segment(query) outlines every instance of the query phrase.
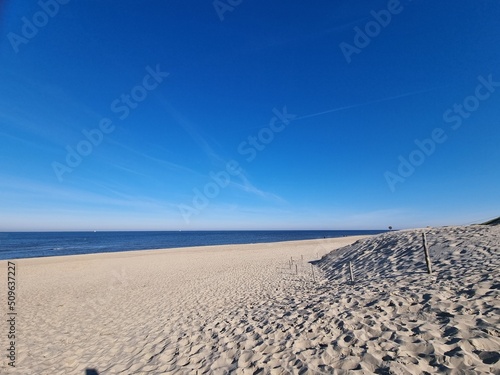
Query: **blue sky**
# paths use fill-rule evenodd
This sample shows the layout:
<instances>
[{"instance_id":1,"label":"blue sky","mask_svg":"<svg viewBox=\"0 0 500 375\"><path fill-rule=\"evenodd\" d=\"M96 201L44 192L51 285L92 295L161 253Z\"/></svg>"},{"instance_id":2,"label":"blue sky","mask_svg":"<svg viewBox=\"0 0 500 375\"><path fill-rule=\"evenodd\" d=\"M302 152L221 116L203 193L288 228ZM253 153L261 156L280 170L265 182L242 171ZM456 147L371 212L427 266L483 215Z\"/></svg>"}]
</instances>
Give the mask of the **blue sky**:
<instances>
[{"instance_id":1,"label":"blue sky","mask_svg":"<svg viewBox=\"0 0 500 375\"><path fill-rule=\"evenodd\" d=\"M44 1L6 1L1 5L0 33L0 230L148 230L247 229L362 229L463 224L498 216L500 209L500 23L500 4L496 1L459 1L442 3L419 1L315 1L313 6L302 1L277 2L257 1Z\"/></svg>"}]
</instances>

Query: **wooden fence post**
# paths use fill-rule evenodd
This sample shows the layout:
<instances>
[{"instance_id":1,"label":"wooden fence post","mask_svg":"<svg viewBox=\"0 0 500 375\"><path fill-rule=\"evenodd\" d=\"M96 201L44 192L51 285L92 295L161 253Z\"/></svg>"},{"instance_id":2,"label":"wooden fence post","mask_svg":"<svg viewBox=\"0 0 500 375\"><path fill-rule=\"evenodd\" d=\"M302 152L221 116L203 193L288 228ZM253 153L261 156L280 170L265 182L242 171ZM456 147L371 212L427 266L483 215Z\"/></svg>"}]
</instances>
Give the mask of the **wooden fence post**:
<instances>
[{"instance_id":1,"label":"wooden fence post","mask_svg":"<svg viewBox=\"0 0 500 375\"><path fill-rule=\"evenodd\" d=\"M349 263L349 267L351 282L355 283L354 282L354 277L352 265L352 264L351 260Z\"/></svg>"},{"instance_id":2,"label":"wooden fence post","mask_svg":"<svg viewBox=\"0 0 500 375\"><path fill-rule=\"evenodd\" d=\"M426 236L425 232L423 233L422 234L423 244L425 256L426 266L427 264L427 270L430 275L432 272L431 266L431 262L429 254Z\"/></svg>"}]
</instances>

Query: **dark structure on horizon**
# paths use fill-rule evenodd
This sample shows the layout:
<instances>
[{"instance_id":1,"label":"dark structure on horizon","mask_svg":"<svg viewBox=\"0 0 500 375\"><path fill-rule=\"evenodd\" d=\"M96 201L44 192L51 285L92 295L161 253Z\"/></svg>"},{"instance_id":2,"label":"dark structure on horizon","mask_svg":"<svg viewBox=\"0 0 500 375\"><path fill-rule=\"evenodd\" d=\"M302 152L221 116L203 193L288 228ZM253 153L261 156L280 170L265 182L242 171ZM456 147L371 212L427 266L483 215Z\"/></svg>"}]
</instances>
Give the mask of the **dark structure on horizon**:
<instances>
[{"instance_id":1,"label":"dark structure on horizon","mask_svg":"<svg viewBox=\"0 0 500 375\"><path fill-rule=\"evenodd\" d=\"M499 225L500 223L500 217L497 217L497 218L490 220L484 223L481 224L483 225Z\"/></svg>"}]
</instances>

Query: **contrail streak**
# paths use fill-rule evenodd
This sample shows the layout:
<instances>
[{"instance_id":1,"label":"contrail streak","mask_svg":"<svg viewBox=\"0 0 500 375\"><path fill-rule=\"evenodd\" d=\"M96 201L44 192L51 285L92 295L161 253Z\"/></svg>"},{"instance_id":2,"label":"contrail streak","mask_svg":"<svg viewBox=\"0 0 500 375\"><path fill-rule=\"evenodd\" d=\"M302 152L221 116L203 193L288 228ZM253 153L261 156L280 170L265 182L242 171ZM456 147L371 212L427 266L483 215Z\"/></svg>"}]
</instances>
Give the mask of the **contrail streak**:
<instances>
[{"instance_id":1,"label":"contrail streak","mask_svg":"<svg viewBox=\"0 0 500 375\"><path fill-rule=\"evenodd\" d=\"M348 106L340 107L320 112L312 114L300 116L295 119L296 120L304 119L319 116L325 114L359 107L377 103L388 101L404 97L415 95L432 91L443 87L437 87L429 89L412 92L390 97L364 103L356 104Z\"/></svg>"}]
</instances>

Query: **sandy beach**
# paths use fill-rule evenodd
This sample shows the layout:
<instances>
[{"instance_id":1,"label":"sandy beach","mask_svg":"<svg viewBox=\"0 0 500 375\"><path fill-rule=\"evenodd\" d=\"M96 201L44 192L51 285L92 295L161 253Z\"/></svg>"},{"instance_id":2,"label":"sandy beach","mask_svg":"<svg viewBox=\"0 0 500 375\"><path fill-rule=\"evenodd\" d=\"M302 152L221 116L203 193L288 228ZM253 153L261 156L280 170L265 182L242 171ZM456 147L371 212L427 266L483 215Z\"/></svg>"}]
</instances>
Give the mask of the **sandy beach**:
<instances>
[{"instance_id":1,"label":"sandy beach","mask_svg":"<svg viewBox=\"0 0 500 375\"><path fill-rule=\"evenodd\" d=\"M500 284L498 280L500 261L500 226L470 226L405 230L368 237L356 237L262 244L217 246L15 260L18 296L17 339L17 369L9 368L5 355L0 365L0 373L30 375L83 374L92 369L98 374L432 374L500 374ZM421 237L426 232L433 272L427 274ZM0 289L1 313L6 316L6 286ZM0 280L7 280L7 261L0 263ZM350 282L348 262L353 264L355 283ZM2 333L1 348L8 348L6 335Z\"/></svg>"}]
</instances>

